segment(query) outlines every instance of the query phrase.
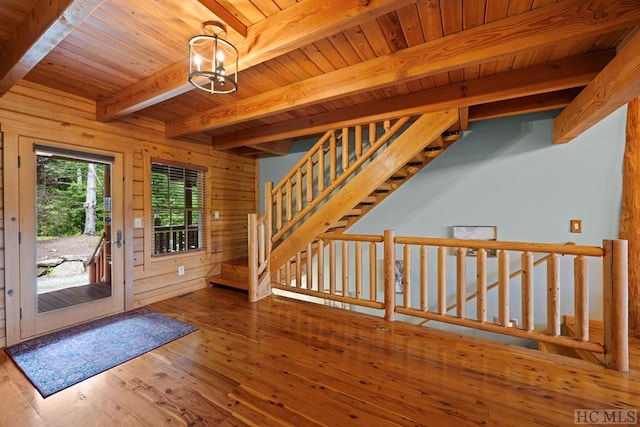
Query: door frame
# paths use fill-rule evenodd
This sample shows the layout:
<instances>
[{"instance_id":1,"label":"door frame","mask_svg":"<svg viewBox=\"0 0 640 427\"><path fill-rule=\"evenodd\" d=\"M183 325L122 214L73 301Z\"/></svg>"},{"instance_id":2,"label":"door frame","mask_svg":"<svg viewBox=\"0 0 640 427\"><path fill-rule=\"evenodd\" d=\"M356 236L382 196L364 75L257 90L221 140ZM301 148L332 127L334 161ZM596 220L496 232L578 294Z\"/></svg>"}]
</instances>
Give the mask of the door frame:
<instances>
[{"instance_id":1,"label":"door frame","mask_svg":"<svg viewBox=\"0 0 640 427\"><path fill-rule=\"evenodd\" d=\"M133 204L132 198L133 185L130 181L123 178L131 175L133 167L129 153L118 150L107 150L93 147L102 146L106 147L108 142L101 137L98 145L94 142L89 148L86 143L76 144L66 141L54 141L49 139L20 135L16 133L9 133L5 131L3 148L4 206L5 219L4 224L5 251L4 255L5 269L5 309L6 345L12 345L24 340L21 336L21 321L20 317L21 307L20 276L20 257L18 247L20 228L19 216L20 212L20 199L23 195L19 187L18 177L19 171L19 146L24 139L55 147L61 147L80 152L94 153L117 157L121 165L123 179L122 184L122 190L123 202L120 209L123 234L122 272L124 293L124 311L133 309L133 228L129 224L128 218L132 218ZM114 181L111 185L119 185Z\"/></svg>"}]
</instances>

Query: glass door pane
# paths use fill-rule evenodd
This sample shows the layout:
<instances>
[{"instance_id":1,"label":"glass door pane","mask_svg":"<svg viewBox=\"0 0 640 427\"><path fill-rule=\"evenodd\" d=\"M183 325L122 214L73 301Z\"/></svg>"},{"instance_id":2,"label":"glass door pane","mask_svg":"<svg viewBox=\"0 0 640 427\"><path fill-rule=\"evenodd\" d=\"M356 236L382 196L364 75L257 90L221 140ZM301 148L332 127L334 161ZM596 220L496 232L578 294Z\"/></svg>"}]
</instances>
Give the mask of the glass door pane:
<instances>
[{"instance_id":1,"label":"glass door pane","mask_svg":"<svg viewBox=\"0 0 640 427\"><path fill-rule=\"evenodd\" d=\"M38 312L42 313L109 297L112 295L110 248L106 237L110 232L110 212L110 164L63 157L46 153L36 157L36 217L37 275Z\"/></svg>"},{"instance_id":2,"label":"glass door pane","mask_svg":"<svg viewBox=\"0 0 640 427\"><path fill-rule=\"evenodd\" d=\"M24 339L119 312L124 309L124 284L123 187L122 154L52 142L43 143L28 137L20 137L18 147L19 162L18 175L20 194L19 208L20 242L19 246L20 296L21 306L20 339Z\"/></svg>"}]
</instances>

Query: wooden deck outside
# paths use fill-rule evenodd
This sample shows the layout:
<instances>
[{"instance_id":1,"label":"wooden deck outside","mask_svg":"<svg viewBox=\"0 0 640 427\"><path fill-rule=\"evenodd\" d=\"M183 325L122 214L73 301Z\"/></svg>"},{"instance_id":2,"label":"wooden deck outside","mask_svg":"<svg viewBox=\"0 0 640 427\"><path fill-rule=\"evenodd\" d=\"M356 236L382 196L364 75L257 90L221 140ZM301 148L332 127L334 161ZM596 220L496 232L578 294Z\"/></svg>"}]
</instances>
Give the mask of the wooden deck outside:
<instances>
[{"instance_id":1,"label":"wooden deck outside","mask_svg":"<svg viewBox=\"0 0 640 427\"><path fill-rule=\"evenodd\" d=\"M106 298L111 296L111 283L95 283L87 285L71 287L45 293L38 294L38 312L41 313L55 310L99 299Z\"/></svg>"},{"instance_id":2,"label":"wooden deck outside","mask_svg":"<svg viewBox=\"0 0 640 427\"><path fill-rule=\"evenodd\" d=\"M462 426L471 425L514 426L538 425L565 426L574 425L574 409L624 408L636 410L640 405L640 348L638 341L631 340L631 371L625 374L584 361L494 343L364 315L350 314L339 309L272 296L255 305L247 302L246 294L227 289L211 288L151 305L153 309L196 325L200 330L43 400L4 353L0 353L0 425L16 426L117 425L255 425L334 426L357 425L377 426L396 425Z\"/></svg>"}]
</instances>

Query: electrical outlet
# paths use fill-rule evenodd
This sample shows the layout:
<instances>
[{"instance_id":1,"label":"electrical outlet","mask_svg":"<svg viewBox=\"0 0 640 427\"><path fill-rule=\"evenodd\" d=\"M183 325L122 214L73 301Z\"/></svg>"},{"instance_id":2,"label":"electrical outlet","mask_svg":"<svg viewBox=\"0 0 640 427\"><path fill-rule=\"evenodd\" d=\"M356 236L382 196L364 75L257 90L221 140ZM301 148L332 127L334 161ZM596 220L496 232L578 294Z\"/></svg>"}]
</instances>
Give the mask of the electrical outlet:
<instances>
[{"instance_id":1,"label":"electrical outlet","mask_svg":"<svg viewBox=\"0 0 640 427\"><path fill-rule=\"evenodd\" d=\"M178 269L178 276L183 276L185 274L185 270L184 266L179 266Z\"/></svg>"},{"instance_id":2,"label":"electrical outlet","mask_svg":"<svg viewBox=\"0 0 640 427\"><path fill-rule=\"evenodd\" d=\"M214 211L214 219L219 219L220 217L220 212L218 211Z\"/></svg>"}]
</instances>

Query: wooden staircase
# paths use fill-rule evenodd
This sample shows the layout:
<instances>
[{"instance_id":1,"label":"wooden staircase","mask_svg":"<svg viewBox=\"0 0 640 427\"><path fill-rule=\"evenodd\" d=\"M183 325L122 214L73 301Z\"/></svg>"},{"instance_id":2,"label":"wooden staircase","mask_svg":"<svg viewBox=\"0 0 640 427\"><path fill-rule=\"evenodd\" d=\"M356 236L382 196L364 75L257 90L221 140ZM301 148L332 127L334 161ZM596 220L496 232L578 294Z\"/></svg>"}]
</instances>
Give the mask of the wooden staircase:
<instances>
[{"instance_id":1,"label":"wooden staircase","mask_svg":"<svg viewBox=\"0 0 640 427\"><path fill-rule=\"evenodd\" d=\"M352 226L361 218L377 206L410 179L424 168L428 164L442 153L457 140L460 138L459 132L454 132L440 138L430 145L424 148L421 152L411 159L371 193L365 197L352 209L343 216L340 220L329 227L325 232L340 233L344 232Z\"/></svg>"},{"instance_id":2,"label":"wooden staircase","mask_svg":"<svg viewBox=\"0 0 640 427\"><path fill-rule=\"evenodd\" d=\"M386 140L372 144L376 151L374 156L369 153L367 158L356 149L356 161L354 165L350 165L346 155L342 155L343 169L352 174L347 177L336 174L336 161L331 156L330 181L329 188L323 188L324 172L320 172L320 191L323 201L315 197L313 180L319 173L313 174L314 164L324 164L324 152L320 149L320 156L314 161L313 152L299 163L296 170L290 173L273 190L274 201L267 199L267 209L275 209L276 222L271 259L272 272L279 269L321 233L330 232L343 232L376 206L441 153L453 142L453 137L446 141L441 135L458 121L457 109L444 112L425 114L411 124L388 145L391 135L386 136ZM308 204L304 204L305 188ZM337 151L333 144L329 151Z\"/></svg>"},{"instance_id":3,"label":"wooden staircase","mask_svg":"<svg viewBox=\"0 0 640 427\"><path fill-rule=\"evenodd\" d=\"M342 233L374 208L437 157L459 138L459 131L448 132L459 120L457 109L444 112L425 114L409 125L409 118L368 124L368 142L363 137L363 126L327 132L274 189L268 183L265 211L269 211L273 230L273 249L268 257L272 272L289 262L296 262L294 255L304 248L320 234L325 232ZM247 290L250 272L247 257L224 262L206 278L209 283L222 285ZM310 250L315 251L318 247L311 246ZM376 125L382 125L382 131Z\"/></svg>"}]
</instances>

